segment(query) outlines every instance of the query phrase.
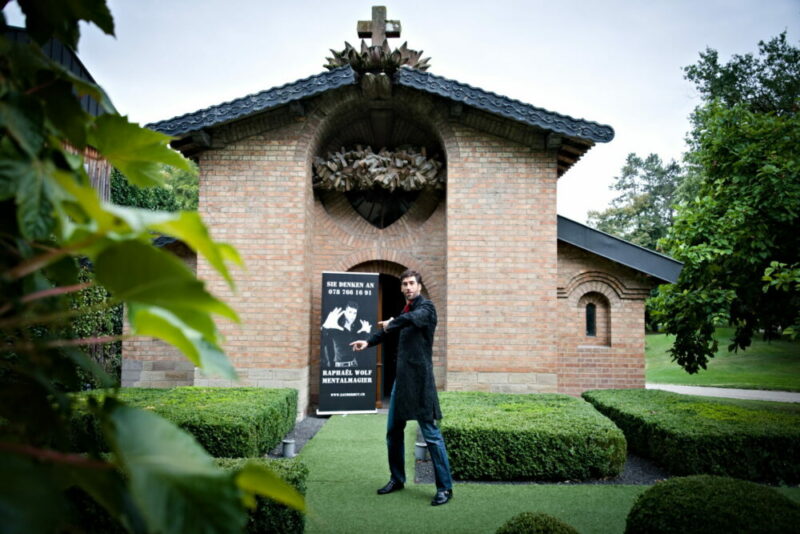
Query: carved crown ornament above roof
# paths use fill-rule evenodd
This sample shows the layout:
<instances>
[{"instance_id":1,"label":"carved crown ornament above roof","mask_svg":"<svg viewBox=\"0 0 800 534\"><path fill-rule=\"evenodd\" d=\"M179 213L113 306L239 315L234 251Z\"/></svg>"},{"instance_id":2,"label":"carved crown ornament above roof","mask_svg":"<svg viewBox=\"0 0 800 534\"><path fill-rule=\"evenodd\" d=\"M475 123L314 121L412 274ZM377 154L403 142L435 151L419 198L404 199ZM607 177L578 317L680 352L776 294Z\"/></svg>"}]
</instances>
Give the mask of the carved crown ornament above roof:
<instances>
[{"instance_id":1,"label":"carved crown ornament above roof","mask_svg":"<svg viewBox=\"0 0 800 534\"><path fill-rule=\"evenodd\" d=\"M390 75L403 66L424 71L430 67L429 58L421 59L422 51L409 49L406 42L398 48L393 51L385 39L381 45L368 46L362 39L360 52L347 42L345 42L345 49L339 52L331 49L333 58L326 58L328 62L323 66L330 70L349 64L359 74L384 72Z\"/></svg>"},{"instance_id":2,"label":"carved crown ornament above roof","mask_svg":"<svg viewBox=\"0 0 800 534\"><path fill-rule=\"evenodd\" d=\"M358 36L362 38L360 52L346 41L344 50L338 52L331 49L333 57L325 59L329 62L323 66L328 69L334 69L348 64L359 74L370 73L375 74L383 72L391 76L401 65L425 71L429 68L429 58L421 59L422 51L413 50L408 48L406 43L393 51L388 43L388 38L400 38L401 30L400 20L386 20L386 8L382 6L372 6L372 19L368 21L359 21L357 27ZM363 38L372 38L371 46L367 45Z\"/></svg>"}]
</instances>

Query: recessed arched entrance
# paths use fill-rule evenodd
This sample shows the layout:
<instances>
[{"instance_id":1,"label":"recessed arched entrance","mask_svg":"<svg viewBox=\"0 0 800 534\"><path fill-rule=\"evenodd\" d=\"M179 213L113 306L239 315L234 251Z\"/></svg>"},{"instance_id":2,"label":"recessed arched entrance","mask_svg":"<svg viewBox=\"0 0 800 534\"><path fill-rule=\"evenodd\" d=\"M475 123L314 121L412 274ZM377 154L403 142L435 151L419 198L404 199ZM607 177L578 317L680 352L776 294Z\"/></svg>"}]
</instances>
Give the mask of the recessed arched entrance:
<instances>
[{"instance_id":1,"label":"recessed arched entrance","mask_svg":"<svg viewBox=\"0 0 800 534\"><path fill-rule=\"evenodd\" d=\"M383 401L387 405L396 374L397 348L397 339L393 337L381 346L378 358L379 388L376 398ZM400 281L398 277L382 273L379 277L379 312L381 320L396 316L402 309L404 305L404 299L400 290Z\"/></svg>"},{"instance_id":2,"label":"recessed arched entrance","mask_svg":"<svg viewBox=\"0 0 800 534\"><path fill-rule=\"evenodd\" d=\"M370 261L355 266L348 271L353 272L379 272L378 305L378 320L381 321L399 315L405 303L400 287L399 275L405 270L404 266L393 262L383 261ZM376 383L376 396L378 407L387 406L396 372L397 350L397 339L393 337L388 339L377 348L377 367L378 379Z\"/></svg>"}]
</instances>

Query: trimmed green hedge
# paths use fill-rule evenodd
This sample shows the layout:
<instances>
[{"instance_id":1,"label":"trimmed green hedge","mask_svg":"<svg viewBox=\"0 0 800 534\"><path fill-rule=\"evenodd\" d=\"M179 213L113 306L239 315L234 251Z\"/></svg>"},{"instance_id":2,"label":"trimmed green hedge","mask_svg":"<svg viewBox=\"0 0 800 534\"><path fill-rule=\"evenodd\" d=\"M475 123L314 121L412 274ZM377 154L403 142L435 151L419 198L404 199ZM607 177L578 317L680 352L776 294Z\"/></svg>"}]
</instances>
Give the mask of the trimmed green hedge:
<instances>
[{"instance_id":1,"label":"trimmed green hedge","mask_svg":"<svg viewBox=\"0 0 800 534\"><path fill-rule=\"evenodd\" d=\"M705 475L669 479L658 483L639 496L627 516L626 534L727 534L735 532L781 533L796 532L800 529L800 506L775 490L755 483L731 478Z\"/></svg>"},{"instance_id":2,"label":"trimmed green hedge","mask_svg":"<svg viewBox=\"0 0 800 534\"><path fill-rule=\"evenodd\" d=\"M524 512L514 516L501 526L496 532L496 534L578 534L578 531L572 526L553 516L543 513Z\"/></svg>"},{"instance_id":3,"label":"trimmed green hedge","mask_svg":"<svg viewBox=\"0 0 800 534\"><path fill-rule=\"evenodd\" d=\"M305 524L305 515L282 504L258 496L256 509L250 511L248 523L245 532L249 534L256 534L270 532L277 532L290 534L303 532ZM216 463L227 470L239 470L247 461L254 461L261 462L272 470L284 480L297 489L304 497L306 493L306 482L308 475L308 469L299 458L289 459L273 459L218 458Z\"/></svg>"},{"instance_id":4,"label":"trimmed green hedge","mask_svg":"<svg viewBox=\"0 0 800 534\"><path fill-rule=\"evenodd\" d=\"M620 475L626 459L626 442L622 432L587 403L577 398L559 394L536 394L526 395L465 392L440 393L444 418L440 425L447 445L453 476L462 479L504 480L578 480Z\"/></svg>"},{"instance_id":5,"label":"trimmed green hedge","mask_svg":"<svg viewBox=\"0 0 800 534\"><path fill-rule=\"evenodd\" d=\"M305 515L274 501L258 497L256 508L249 511L249 517L245 532L249 534L257 534L266 532L295 533L303 533L305 524ZM106 510L82 491L72 488L67 493L70 502L71 524L87 532L110 534L123 534L127 532ZM238 470L248 461L263 463L289 484L296 488L300 494L305 495L308 469L298 458L291 459L239 458L219 458L215 461L222 468L231 471Z\"/></svg>"},{"instance_id":6,"label":"trimmed green hedge","mask_svg":"<svg viewBox=\"0 0 800 534\"><path fill-rule=\"evenodd\" d=\"M725 475L743 479L776 483L798 483L800 479L800 404L720 399L682 395L658 390L595 390L584 392L583 397L616 423L624 432L631 450L654 461L674 475L708 474Z\"/></svg>"},{"instance_id":7,"label":"trimmed green hedge","mask_svg":"<svg viewBox=\"0 0 800 534\"><path fill-rule=\"evenodd\" d=\"M297 391L292 389L179 387L171 389L126 388L119 390L119 398L129 405L151 410L174 423L194 436L211 456L229 458L261 456L277 445L294 426L297 407ZM74 449L80 451L89 451L96 447L103 451L108 449L102 441L98 427L92 416L86 413L79 413L72 425ZM97 390L78 394L84 397L103 393Z\"/></svg>"}]
</instances>

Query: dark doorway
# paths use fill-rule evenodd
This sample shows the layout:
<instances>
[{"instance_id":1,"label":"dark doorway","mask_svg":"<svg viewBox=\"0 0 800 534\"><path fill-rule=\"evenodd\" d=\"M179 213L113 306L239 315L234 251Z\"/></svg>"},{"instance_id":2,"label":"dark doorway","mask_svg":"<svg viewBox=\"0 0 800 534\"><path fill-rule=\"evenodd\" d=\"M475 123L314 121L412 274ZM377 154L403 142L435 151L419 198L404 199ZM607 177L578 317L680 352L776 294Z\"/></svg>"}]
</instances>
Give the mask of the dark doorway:
<instances>
[{"instance_id":1,"label":"dark doorway","mask_svg":"<svg viewBox=\"0 0 800 534\"><path fill-rule=\"evenodd\" d=\"M380 274L379 279L379 285L381 294L380 307L380 320L386 319L397 316L402 310L405 304L404 298L400 290L400 280L396 277L390 275ZM380 363L382 371L381 390L378 398L384 399L383 407L388 409L388 402L396 372L397 348L397 336L391 336L381 344L381 352Z\"/></svg>"}]
</instances>

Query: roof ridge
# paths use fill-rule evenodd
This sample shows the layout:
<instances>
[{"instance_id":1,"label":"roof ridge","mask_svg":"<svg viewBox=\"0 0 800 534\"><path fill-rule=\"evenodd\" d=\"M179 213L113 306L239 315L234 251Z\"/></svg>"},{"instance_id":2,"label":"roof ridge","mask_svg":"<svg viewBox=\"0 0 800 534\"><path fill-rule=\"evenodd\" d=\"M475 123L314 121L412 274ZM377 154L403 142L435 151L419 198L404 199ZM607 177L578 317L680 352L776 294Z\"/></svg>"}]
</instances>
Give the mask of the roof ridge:
<instances>
[{"instance_id":1,"label":"roof ridge","mask_svg":"<svg viewBox=\"0 0 800 534\"><path fill-rule=\"evenodd\" d=\"M216 104L167 119L146 124L145 127L167 133L164 129L169 129L171 123L175 123L179 121L185 121L194 116L221 115L218 111L224 108L236 106L240 104L255 100L267 94L289 89L302 84L308 83L320 78L336 78L340 74L348 74L355 80L354 70L348 65L315 74L290 82Z\"/></svg>"},{"instance_id":2,"label":"roof ridge","mask_svg":"<svg viewBox=\"0 0 800 534\"><path fill-rule=\"evenodd\" d=\"M582 118L578 118L553 111L531 104L491 91L486 90L475 86L426 71L422 71L405 66L401 66L398 71L408 71L417 76L425 76L438 79L488 95L530 108L573 121L597 126L601 128L606 128L611 129L613 139L613 128L609 125L600 123Z\"/></svg>"}]
</instances>

